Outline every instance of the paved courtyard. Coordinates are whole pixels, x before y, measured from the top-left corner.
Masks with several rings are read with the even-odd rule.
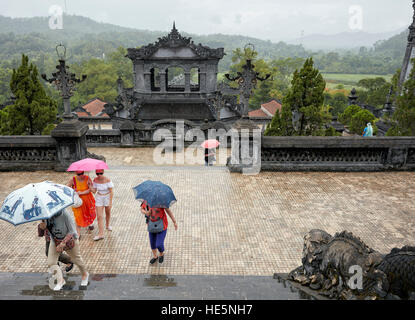
[[[351,173],[333,173],[265,172],[252,176],[231,173],[221,165],[207,168],[202,166],[153,166],[151,154],[152,149],[89,148],[90,152],[105,155],[110,167],[107,174],[115,184],[112,217],[113,232],[106,232],[104,240],[95,243],[92,239],[95,234],[82,230],[81,248],[82,255],[91,274],[146,274],[150,275],[271,276],[276,272],[285,273],[300,265],[304,234],[314,228],[322,228],[331,234],[345,230],[351,231],[371,247],[383,253],[406,244],[415,246],[415,172]],[[131,188],[147,179],[159,180],[171,186],[179,201],[171,208],[179,224],[176,232],[171,223],[166,239],[166,259],[162,265],[148,265],[151,254],[145,222]],[[26,224],[15,227],[0,220],[0,272],[26,273],[45,273],[47,269],[43,238],[37,236],[37,223]],[[10,192],[29,183],[50,180],[65,184],[71,177],[71,173],[40,172],[0,172],[0,202]],[[74,274],[80,272],[75,266]]]

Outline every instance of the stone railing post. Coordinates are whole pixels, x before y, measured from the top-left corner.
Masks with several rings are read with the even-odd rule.
[[[121,138],[121,147],[129,147],[134,145],[134,124],[130,121],[126,121],[120,126]]]
[[[85,158],[88,156],[86,142],[86,134],[89,129],[87,125],[75,119],[63,121],[51,132],[51,136],[57,141],[57,159],[58,161],[55,168],[56,171],[66,171],[70,164],[74,162]]]

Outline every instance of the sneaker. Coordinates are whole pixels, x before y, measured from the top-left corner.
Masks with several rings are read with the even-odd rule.
[[[104,239],[104,237],[95,236],[93,239],[94,241],[98,241]]]
[[[153,258],[150,260],[150,264],[154,264],[158,259],[159,258]]]
[[[67,282],[63,279],[62,283],[56,285],[53,290],[56,291],[60,291],[66,283]]]
[[[89,273],[87,273],[87,275],[86,279],[81,281],[81,286],[87,286],[88,284],[89,277]]]
[[[164,259],[164,254],[163,256],[159,256],[159,262],[160,264],[163,263]]]
[[[112,231],[112,227],[110,226],[109,225],[106,229],[109,231]]]

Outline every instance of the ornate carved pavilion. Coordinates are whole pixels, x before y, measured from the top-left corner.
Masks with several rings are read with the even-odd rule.
[[[184,120],[192,126],[197,127],[209,123],[216,126],[224,119],[238,119],[241,115],[238,111],[238,106],[223,108],[224,100],[220,91],[217,87],[218,62],[225,54],[223,48],[213,49],[193,42],[191,38],[182,36],[173,23],[173,28],[167,36],[159,38],[157,42],[138,48],[129,48],[126,56],[133,61],[134,83],[134,88],[125,88],[122,79],[118,78],[118,96],[115,104],[106,104],[106,113],[112,118],[113,128],[118,129],[126,120],[141,125],[150,125],[155,124],[160,126],[164,123],[172,123],[177,120]]]

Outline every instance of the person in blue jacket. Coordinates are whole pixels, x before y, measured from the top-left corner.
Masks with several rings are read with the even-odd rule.
[[[367,137],[369,136],[373,136],[373,129],[371,125],[371,123],[367,123],[367,126],[365,128],[363,132],[363,136]]]

